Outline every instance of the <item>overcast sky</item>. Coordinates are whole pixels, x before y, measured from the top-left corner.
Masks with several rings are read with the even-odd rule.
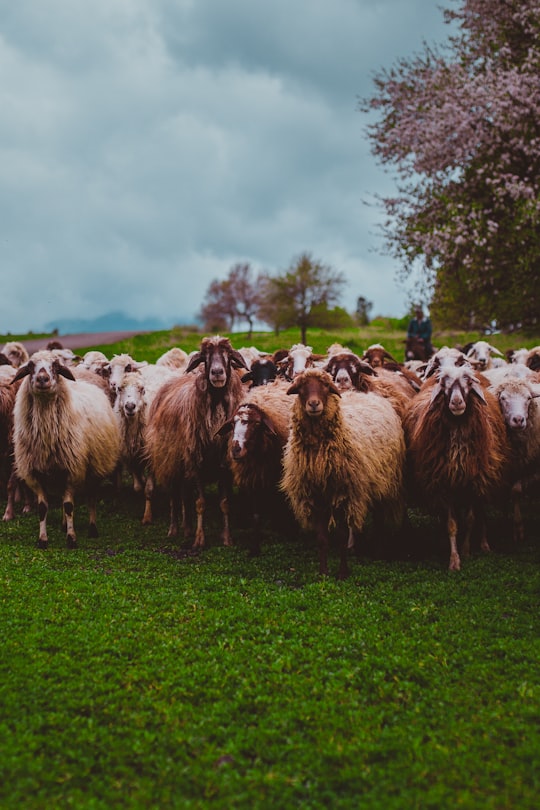
[[[448,37],[441,10],[432,0],[42,0],[0,0],[0,239],[3,285],[0,309],[0,333],[37,331],[64,318],[93,318],[116,310],[138,319],[156,318],[168,325],[193,322],[212,279],[224,279],[235,262],[250,262],[255,270],[284,271],[302,251],[346,274],[342,306],[353,312],[360,294],[373,302],[372,314],[403,316],[407,305],[406,292],[396,284],[396,262],[383,255],[376,224],[383,220],[373,195],[394,190],[394,178],[377,165],[365,137],[366,118],[358,111],[358,98],[373,94],[373,73]]]

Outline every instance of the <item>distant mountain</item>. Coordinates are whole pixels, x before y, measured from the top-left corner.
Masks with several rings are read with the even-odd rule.
[[[52,332],[57,329],[59,334],[73,334],[94,333],[112,331],[154,331],[171,329],[175,325],[183,321],[179,320],[173,324],[169,321],[155,317],[138,320],[122,312],[111,312],[93,319],[59,319],[45,325],[44,332]]]

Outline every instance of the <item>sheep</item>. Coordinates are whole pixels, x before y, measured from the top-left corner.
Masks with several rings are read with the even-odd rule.
[[[287,394],[288,385],[277,380],[266,385],[252,388],[236,409],[231,419],[227,420],[218,431],[219,435],[228,437],[227,460],[236,486],[243,500],[252,509],[252,520],[251,555],[260,554],[260,520],[264,513],[282,514],[284,505],[276,501],[276,495],[280,495],[278,486],[281,475],[282,451],[288,437],[293,400]]]
[[[231,417],[236,407],[245,394],[245,388],[235,370],[241,368],[247,370],[245,360],[232,346],[229,339],[218,335],[202,339],[200,350],[193,355],[183,374],[163,384],[157,393],[149,409],[145,439],[146,449],[152,475],[146,489],[147,498],[151,498],[154,483],[170,491],[171,515],[168,536],[173,537],[178,534],[178,516],[181,494],[183,505],[185,535],[189,534],[190,507],[188,490],[195,490],[197,523],[193,547],[197,549],[205,546],[204,518],[205,504],[204,484],[208,481],[217,481],[223,522],[221,537],[225,545],[232,545],[229,524],[230,473],[222,457],[224,440],[216,435],[222,424]]]
[[[465,345],[462,350],[469,361],[478,370],[483,371],[496,365],[505,363],[504,358],[499,361],[493,355],[503,358],[503,353],[483,339],[475,342],[470,342]]]
[[[361,360],[356,354],[348,350],[340,353],[331,354],[327,363],[324,368],[331,376],[340,392],[352,390],[375,393],[388,399],[400,417],[404,414],[409,399],[414,395],[414,390],[407,385],[404,389],[401,379],[391,373],[386,375],[381,368],[376,370],[369,364]]]
[[[410,493],[417,502],[446,516],[450,552],[449,571],[460,571],[461,564],[457,540],[461,509],[465,510],[466,517],[462,556],[470,554],[470,537],[476,516],[481,522],[481,549],[489,552],[483,510],[483,505],[503,490],[509,462],[509,450],[504,423],[496,398],[487,389],[487,382],[467,363],[460,366],[449,364],[442,366],[423,385],[421,390],[410,403],[403,420],[407,444],[408,458],[407,470]]]
[[[364,352],[361,358],[361,360],[369,364],[374,368],[381,368],[388,361],[394,364],[399,363],[392,356],[379,342],[375,344],[371,344]]]
[[[113,405],[116,398],[117,389],[125,373],[138,370],[147,365],[147,361],[136,361],[128,353],[121,353],[112,357],[102,368],[100,373],[108,381],[110,401]]]
[[[289,350],[278,353],[274,353],[274,361],[278,367],[280,375],[291,381],[299,374],[303,372],[306,368],[314,367],[317,362],[321,362],[327,360],[324,354],[314,354],[311,346],[300,343],[292,345]]]
[[[511,496],[513,504],[513,538],[516,543],[524,539],[524,527],[520,504],[522,492],[525,484],[538,479],[540,472],[540,376],[523,365],[523,372],[510,367],[506,373],[491,377],[490,391],[496,396],[506,425],[512,455]]]
[[[20,381],[12,385],[12,378],[0,381],[0,464],[2,471],[3,481],[6,487],[7,501],[2,520],[7,521],[12,520],[15,516],[15,503],[23,489],[25,498],[24,513],[30,512],[31,506],[31,501],[28,490],[16,474],[14,470],[13,445],[13,414],[16,396]],[[17,370],[10,366],[13,370],[14,377]]]
[[[109,358],[102,352],[97,350],[90,350],[83,355],[80,366],[96,372],[100,373],[103,367],[109,362]]]
[[[66,530],[67,546],[73,548],[78,545],[74,524],[74,497],[76,492],[85,488],[88,497],[89,519],[89,536],[97,537],[96,512],[97,491],[99,483],[114,471],[118,462],[120,447],[120,436],[112,408],[106,395],[95,386],[81,380],[76,381],[70,368],[62,364],[52,351],[43,350],[33,354],[27,363],[19,368],[13,382],[22,380],[16,397],[14,409],[14,464],[16,473],[37,496],[39,520],[39,548],[48,548],[47,519],[50,496],[59,492],[62,496],[63,520]]]
[[[250,382],[250,388],[266,385],[276,379],[278,372],[277,366],[270,357],[261,357],[251,363],[250,370],[241,377],[243,383]]]
[[[144,431],[146,424],[146,414],[147,408],[146,393],[143,378],[139,372],[133,371],[125,374],[118,388],[113,410],[117,419],[121,437],[120,464],[124,466],[133,477],[133,488],[135,492],[141,492],[144,488],[146,460],[144,445]]]
[[[22,343],[15,341],[7,341],[1,351],[8,359],[11,365],[18,368],[29,360],[29,352]]]
[[[395,518],[402,517],[404,508],[403,491],[403,472],[405,445],[401,421],[390,404],[385,399],[370,393],[360,396],[353,392],[341,394],[330,375],[322,369],[307,369],[288,387],[288,394],[297,396],[293,404],[290,433],[283,454],[283,471],[280,486],[291,506],[295,517],[303,529],[315,529],[319,550],[319,573],[328,575],[329,530],[337,528],[339,537],[340,559],[338,578],[343,580],[349,576],[347,557],[348,537],[353,533],[362,531],[368,512],[373,505],[380,504]]]
[[[173,347],[161,355],[156,361],[156,365],[160,366],[164,366],[175,369],[184,370],[188,362],[188,353],[179,347]]]

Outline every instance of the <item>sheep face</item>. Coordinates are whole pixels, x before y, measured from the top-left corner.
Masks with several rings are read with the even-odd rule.
[[[530,416],[530,411],[533,401],[533,394],[527,384],[521,384],[511,385],[501,388],[498,393],[498,400],[506,425],[510,430],[518,432],[524,430],[527,426]]]
[[[232,429],[232,435],[230,443],[230,454],[232,459],[236,461],[243,459],[249,454],[249,449],[254,443],[258,435],[265,431],[276,436],[274,427],[270,419],[255,405],[251,403],[246,403],[239,406],[232,420],[232,426],[227,429]]]
[[[497,349],[485,341],[477,341],[469,348],[466,354],[468,358],[472,361],[477,368],[481,370],[486,369],[490,366],[493,353],[502,357],[502,353]]]
[[[333,395],[340,397],[340,393],[332,378],[327,372],[316,370],[311,371],[307,370],[297,377],[295,381],[288,389],[286,394],[298,394],[299,399],[306,414],[309,418],[318,418],[324,414],[329,397]]]
[[[145,389],[142,378],[138,372],[128,374],[118,389],[115,405],[116,410],[129,420],[134,418],[145,407]]]
[[[453,417],[462,417],[466,413],[469,396],[473,393],[485,402],[485,396],[479,381],[466,366],[448,368],[441,372],[432,393],[431,400],[432,406],[440,396],[444,397],[448,410]]]
[[[378,375],[371,365],[361,360],[354,354],[350,352],[346,352],[332,356],[324,368],[332,378],[340,391],[350,390],[354,389],[359,390],[366,390],[368,386],[365,377]]]
[[[69,368],[61,364],[58,358],[50,351],[36,352],[29,361],[23,366],[19,370],[13,379],[14,382],[28,376],[29,378],[29,388],[34,397],[52,397],[56,395],[59,377],[61,376],[71,381],[75,381],[75,377]]]
[[[272,381],[277,377],[277,368],[274,362],[268,358],[261,358],[252,362],[250,371],[242,377],[242,382],[246,382],[251,381],[251,387],[254,387],[267,384]]]
[[[245,360],[240,353],[232,348],[229,339],[217,336],[212,338],[204,338],[201,344],[201,349],[193,355],[186,368],[187,374],[202,364],[204,364],[207,382],[214,388],[219,389],[227,386],[231,372],[231,368],[243,368],[248,370]]]

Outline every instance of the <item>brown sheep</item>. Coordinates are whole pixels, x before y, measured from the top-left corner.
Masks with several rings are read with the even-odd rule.
[[[288,384],[280,381],[275,381],[251,389],[237,408],[232,418],[221,427],[219,434],[228,437],[227,458],[234,484],[238,487],[240,497],[245,505],[252,513],[251,555],[260,554],[260,517],[265,514],[287,518],[285,505],[275,496],[279,494],[278,486],[282,471],[282,452],[288,437],[293,399],[287,394]]]
[[[404,506],[402,483],[405,446],[401,421],[389,402],[383,398],[370,393],[360,396],[354,392],[341,394],[328,373],[319,369],[308,369],[297,377],[288,390],[288,394],[297,394],[293,407],[290,434],[284,450],[281,486],[291,505],[297,520],[304,529],[314,529],[318,540],[320,574],[328,574],[329,530],[337,529],[340,551],[339,579],[345,579],[349,574],[347,552],[350,533],[361,533],[368,513],[372,506],[382,504],[387,512],[397,520],[403,518]]]
[[[203,338],[199,351],[192,355],[184,374],[164,383],[158,391],[149,409],[145,437],[146,450],[151,472],[147,485],[147,498],[151,498],[154,483],[166,489],[170,495],[171,514],[168,536],[177,537],[180,499],[183,503],[184,533],[190,534],[191,491],[195,490],[197,523],[193,548],[202,548],[205,544],[204,520],[205,502],[205,483],[217,481],[223,522],[222,539],[225,545],[232,545],[229,524],[230,473],[223,458],[224,439],[216,435],[223,423],[232,416],[236,407],[245,394],[245,389],[236,370],[247,367],[243,358],[226,337],[215,336]]]
[[[408,451],[408,468],[413,499],[429,509],[438,511],[446,517],[450,551],[449,570],[459,570],[461,564],[458,545],[459,514],[465,510],[465,535],[461,552],[465,557],[470,551],[470,539],[475,517],[481,521],[481,549],[489,551],[482,506],[502,491],[509,462],[509,451],[504,422],[496,399],[487,389],[487,382],[467,364],[459,366],[447,364],[427,380],[418,394],[411,402],[403,419]]]

